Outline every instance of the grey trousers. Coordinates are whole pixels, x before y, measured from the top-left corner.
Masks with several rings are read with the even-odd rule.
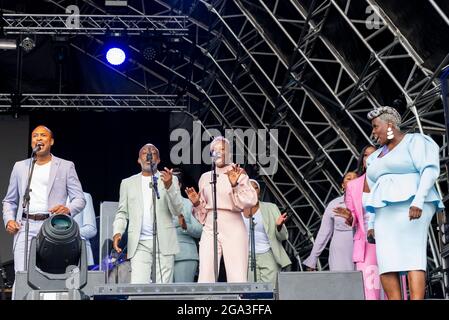
[[[198,261],[196,260],[182,260],[180,261],[175,261],[174,274],[174,282],[178,283],[183,282],[194,282],[194,279],[198,269]]]

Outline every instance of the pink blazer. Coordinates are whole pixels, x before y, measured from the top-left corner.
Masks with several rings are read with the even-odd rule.
[[[353,254],[353,262],[364,262],[365,253],[366,245],[366,232],[364,224],[364,211],[362,201],[363,191],[365,179],[365,173],[363,175],[349,182],[346,189],[345,194],[345,202],[346,206],[351,212],[353,216],[353,227],[356,227],[356,231],[354,235]]]

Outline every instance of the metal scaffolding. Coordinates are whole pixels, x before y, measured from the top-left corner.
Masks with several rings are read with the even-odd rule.
[[[174,16],[166,15],[160,16],[138,15],[103,15],[63,14],[59,15],[55,14],[4,14],[0,16],[0,21],[4,24],[3,29],[5,34],[57,34],[61,35],[76,34],[80,34],[103,35],[108,33],[112,34],[117,33],[129,35],[137,35],[153,33],[165,35],[178,36],[187,35],[188,33],[186,26],[187,16]]]
[[[40,33],[55,34],[66,32],[82,35],[71,40],[70,46],[142,88],[149,95],[22,95],[21,106],[67,108],[72,107],[113,108],[118,107],[174,109],[188,111],[208,128],[256,129],[279,130],[275,143],[278,149],[278,171],[272,175],[261,175],[265,188],[277,201],[279,205],[293,213],[288,225],[289,234],[288,251],[293,255],[297,254],[298,263],[309,254],[326,204],[341,193],[340,182],[345,172],[355,167],[356,160],[362,147],[370,142],[371,125],[366,119],[367,112],[386,103],[381,90],[388,88],[404,99],[407,105],[403,129],[408,132],[418,130],[430,135],[441,147],[441,159],[447,158],[444,120],[439,84],[435,77],[437,70],[425,69],[423,60],[376,0],[274,0],[230,0],[194,1],[189,8],[176,1],[151,0],[165,9],[162,14],[177,14],[168,18],[147,16],[145,8],[129,7],[133,16],[110,16],[103,8],[92,7],[99,15],[82,16],[80,28],[62,31],[67,15],[24,15],[24,19],[10,19],[5,29],[7,33]],[[112,28],[138,33],[150,29],[180,35],[186,50],[180,52],[178,61],[168,61],[166,56],[157,58],[149,64],[135,58],[128,59],[129,66],[118,69],[105,63],[99,49],[104,42],[97,36]],[[339,23],[360,51],[357,63],[348,59],[348,51],[325,29],[332,15],[332,23]],[[441,260],[434,230],[429,230],[429,272],[441,266]],[[365,7],[370,7],[377,17],[376,24],[368,29]],[[12,106],[17,99],[5,94],[0,96],[0,107]],[[64,1],[48,1],[63,10]],[[429,0],[442,18],[444,14],[434,1]],[[142,53],[139,48],[130,47],[138,55]],[[327,268],[325,262],[317,268]],[[442,167],[441,182],[445,174]]]
[[[177,110],[181,111],[187,108],[183,100],[179,101],[180,97],[173,95],[134,95],[126,94],[122,95],[116,94],[25,94],[18,96],[0,93],[0,110],[8,112],[17,104],[17,107],[23,108],[40,109],[44,108],[57,109],[90,109],[105,110],[109,109],[148,110],[152,109],[161,110],[173,111]]]

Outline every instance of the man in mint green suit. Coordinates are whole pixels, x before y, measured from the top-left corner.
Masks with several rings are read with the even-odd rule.
[[[272,203],[259,201],[257,205],[250,209],[244,210],[243,214],[245,218],[244,221],[250,235],[249,219],[254,219],[255,227],[255,238],[256,268],[257,282],[270,282],[275,284],[277,274],[283,268],[287,267],[291,262],[281,242],[288,239],[288,232],[284,223],[287,218],[286,213],[282,214],[277,206]],[[256,180],[249,180],[259,196],[260,192],[259,185]],[[248,281],[254,281],[254,275],[251,269],[251,264],[249,262]]]
[[[140,149],[138,161],[142,168],[142,172],[123,180],[120,187],[120,198],[117,213],[113,225],[113,247],[119,254],[122,250],[118,245],[128,223],[128,257],[131,261],[131,283],[135,284],[144,283],[150,283],[153,254],[153,201],[151,184],[153,180],[152,172],[155,172],[160,198],[156,200],[157,230],[156,283],[168,283],[173,282],[174,257],[179,250],[176,232],[173,222],[173,216],[177,216],[183,212],[183,204],[177,178],[172,176],[172,170],[165,168],[162,172],[156,169],[160,161],[158,148],[151,144],[146,144]]]

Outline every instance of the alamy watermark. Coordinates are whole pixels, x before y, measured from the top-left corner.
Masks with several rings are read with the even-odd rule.
[[[272,175],[276,173],[278,168],[278,129],[273,129],[269,130],[261,129],[256,130],[250,129],[226,129],[224,137],[230,141],[230,160],[239,164],[249,164],[258,165],[260,175]],[[194,121],[192,133],[185,129],[179,128],[172,131],[170,135],[170,141],[175,142],[170,151],[170,159],[173,164],[212,164],[212,159],[210,153],[210,143],[203,147],[203,142],[210,142],[212,137],[223,136],[223,134],[218,129],[212,129],[202,132],[202,127],[200,121]]]
[[[376,13],[379,12],[379,8],[380,7],[368,5],[370,6],[367,6],[365,12],[368,16],[365,21],[365,25],[368,30],[379,29],[383,23],[382,18]]]
[[[66,18],[66,20],[65,24],[68,29],[79,29],[80,27],[80,10],[78,6],[76,5],[70,5],[66,8],[65,12],[71,15]]]

